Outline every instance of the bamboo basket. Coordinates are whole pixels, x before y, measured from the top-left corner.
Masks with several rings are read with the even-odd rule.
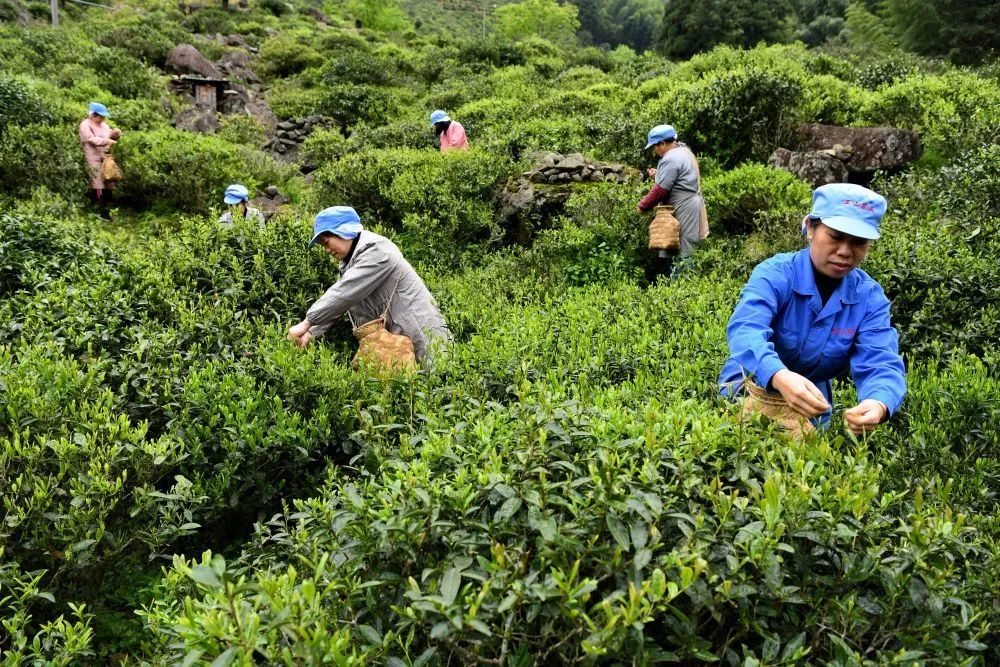
[[[351,364],[356,369],[365,365],[389,371],[411,370],[417,367],[412,340],[407,336],[390,333],[385,326],[385,318],[381,317],[354,328],[353,332],[360,346]]]
[[[676,250],[680,249],[680,227],[679,222],[673,215],[674,207],[669,205],[659,205],[654,208],[655,215],[649,225],[649,249],[663,251]]]
[[[780,423],[791,436],[796,439],[800,439],[807,433],[815,431],[815,427],[808,419],[791,408],[782,396],[771,394],[748,378],[744,383],[747,390],[747,394],[743,401],[742,414],[745,419],[758,414]]]

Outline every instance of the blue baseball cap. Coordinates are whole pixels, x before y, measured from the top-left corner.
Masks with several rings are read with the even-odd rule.
[[[677,134],[675,128],[670,125],[657,125],[651,129],[648,135],[645,150],[656,144],[665,141],[671,141],[677,138]]]
[[[316,243],[320,235],[327,232],[345,239],[352,239],[358,236],[363,229],[358,213],[351,206],[332,206],[321,211],[314,219],[313,236],[309,246]]]
[[[228,205],[234,205],[249,199],[249,194],[248,190],[245,186],[238,184],[233,184],[226,188],[224,195],[224,203]]]
[[[442,110],[434,110],[430,115],[430,122],[432,127],[439,122],[447,121],[451,120],[447,113]]]
[[[110,118],[110,115],[106,106],[103,104],[96,102],[91,102],[88,106],[89,113],[101,115],[101,116],[106,118]]]
[[[808,217],[820,220],[824,225],[846,234],[865,239],[874,240],[880,238],[879,226],[887,208],[887,200],[880,195],[859,185],[846,183],[834,183],[815,188],[812,198],[812,209]]]

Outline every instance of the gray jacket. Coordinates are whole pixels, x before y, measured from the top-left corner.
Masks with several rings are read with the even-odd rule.
[[[391,332],[408,336],[412,339],[416,356],[422,360],[433,336],[444,342],[451,340],[451,334],[431,294],[421,279],[393,242],[378,234],[366,230],[361,232],[353,253],[346,262],[340,264],[341,279],[332,286],[309,308],[306,317],[313,325],[309,332],[314,336],[322,335],[339,318],[349,312],[357,326],[381,316],[392,298],[385,327]]]

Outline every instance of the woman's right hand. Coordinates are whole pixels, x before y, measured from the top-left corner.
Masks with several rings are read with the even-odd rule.
[[[786,369],[782,369],[773,375],[771,381],[773,388],[779,392],[792,409],[808,418],[816,417],[828,411],[830,407],[825,398],[816,385],[807,378],[799,374]]]
[[[289,328],[287,332],[287,338],[295,343],[300,344],[302,339],[309,331],[312,325],[308,320],[304,320],[299,323]]]
[[[648,169],[647,170],[647,174],[650,178],[655,177],[656,173],[656,169],[654,168],[650,168]]]

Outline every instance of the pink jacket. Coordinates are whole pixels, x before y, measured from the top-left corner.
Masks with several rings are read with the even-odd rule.
[[[96,189],[104,189],[105,185],[100,176],[100,172],[103,161],[109,150],[113,129],[105,122],[98,124],[88,116],[81,123],[79,127],[79,137],[84,150],[87,166],[91,179],[91,188]]]
[[[440,135],[440,150],[443,152],[450,150],[468,150],[469,146],[464,127],[459,123],[452,120],[447,130]]]

